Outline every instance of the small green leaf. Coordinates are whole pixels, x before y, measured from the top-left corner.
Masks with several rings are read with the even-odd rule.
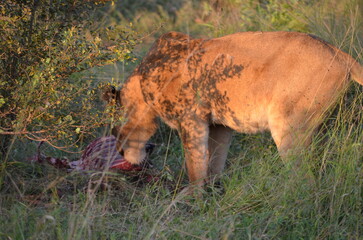
[[[5,104],[5,100],[1,95],[0,97],[0,107],[4,105]]]

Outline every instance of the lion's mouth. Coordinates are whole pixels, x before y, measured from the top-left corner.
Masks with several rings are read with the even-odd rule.
[[[149,157],[153,151],[155,147],[155,144],[149,143],[148,142],[145,146],[146,156],[143,160],[141,164],[133,164],[128,161],[124,157],[124,152],[122,149],[120,152],[121,157],[114,161],[112,163],[110,166],[111,169],[116,169],[124,171],[140,171],[143,169],[152,167],[151,160],[150,162]]]
[[[123,156],[122,158],[115,161],[110,165],[110,169],[115,169],[125,171],[141,171],[142,169],[141,165],[136,165],[132,164],[126,160],[125,159]]]

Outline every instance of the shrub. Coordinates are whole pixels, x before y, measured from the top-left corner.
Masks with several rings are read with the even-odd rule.
[[[105,26],[106,22],[96,19],[105,19],[96,10],[107,1],[95,0],[88,1],[62,0],[49,1],[43,0],[24,1],[20,0],[6,0],[0,3],[0,73],[0,138],[2,157],[6,158],[11,141],[18,137],[26,138],[37,141],[45,141],[54,146],[73,146],[82,138],[92,133],[94,128],[102,124],[101,114],[94,104],[96,97],[96,87],[92,79],[83,79],[79,73],[87,69],[120,61],[127,61],[132,60],[132,50],[136,43],[135,32],[130,28],[111,25]]]

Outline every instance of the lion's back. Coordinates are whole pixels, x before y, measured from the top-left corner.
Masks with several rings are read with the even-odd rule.
[[[212,120],[226,125],[230,125],[237,130],[246,131],[251,126],[260,126],[252,129],[264,129],[268,127],[269,109],[278,109],[280,105],[295,101],[301,103],[301,109],[315,101],[324,103],[330,100],[341,78],[336,76],[344,75],[344,67],[339,60],[340,50],[318,38],[308,34],[293,32],[244,32],[213,39],[192,39],[188,35],[176,33],[168,33],[158,39],[137,70],[139,75],[144,100],[158,112],[164,120],[180,120],[192,112],[202,115],[204,120],[211,116]],[[320,98],[318,93],[328,93],[325,99]]]

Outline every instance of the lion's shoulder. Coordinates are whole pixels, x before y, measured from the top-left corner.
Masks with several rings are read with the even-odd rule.
[[[144,76],[148,76],[154,73],[168,72],[176,70],[180,64],[184,62],[190,52],[191,52],[200,45],[203,39],[195,39],[186,34],[181,33],[177,32],[169,32],[160,36],[155,42],[148,53],[144,58],[138,69],[139,73]]]
[[[165,33],[158,38],[158,41],[187,41],[193,39],[190,35],[178,32],[176,32],[172,31],[172,32]]]

